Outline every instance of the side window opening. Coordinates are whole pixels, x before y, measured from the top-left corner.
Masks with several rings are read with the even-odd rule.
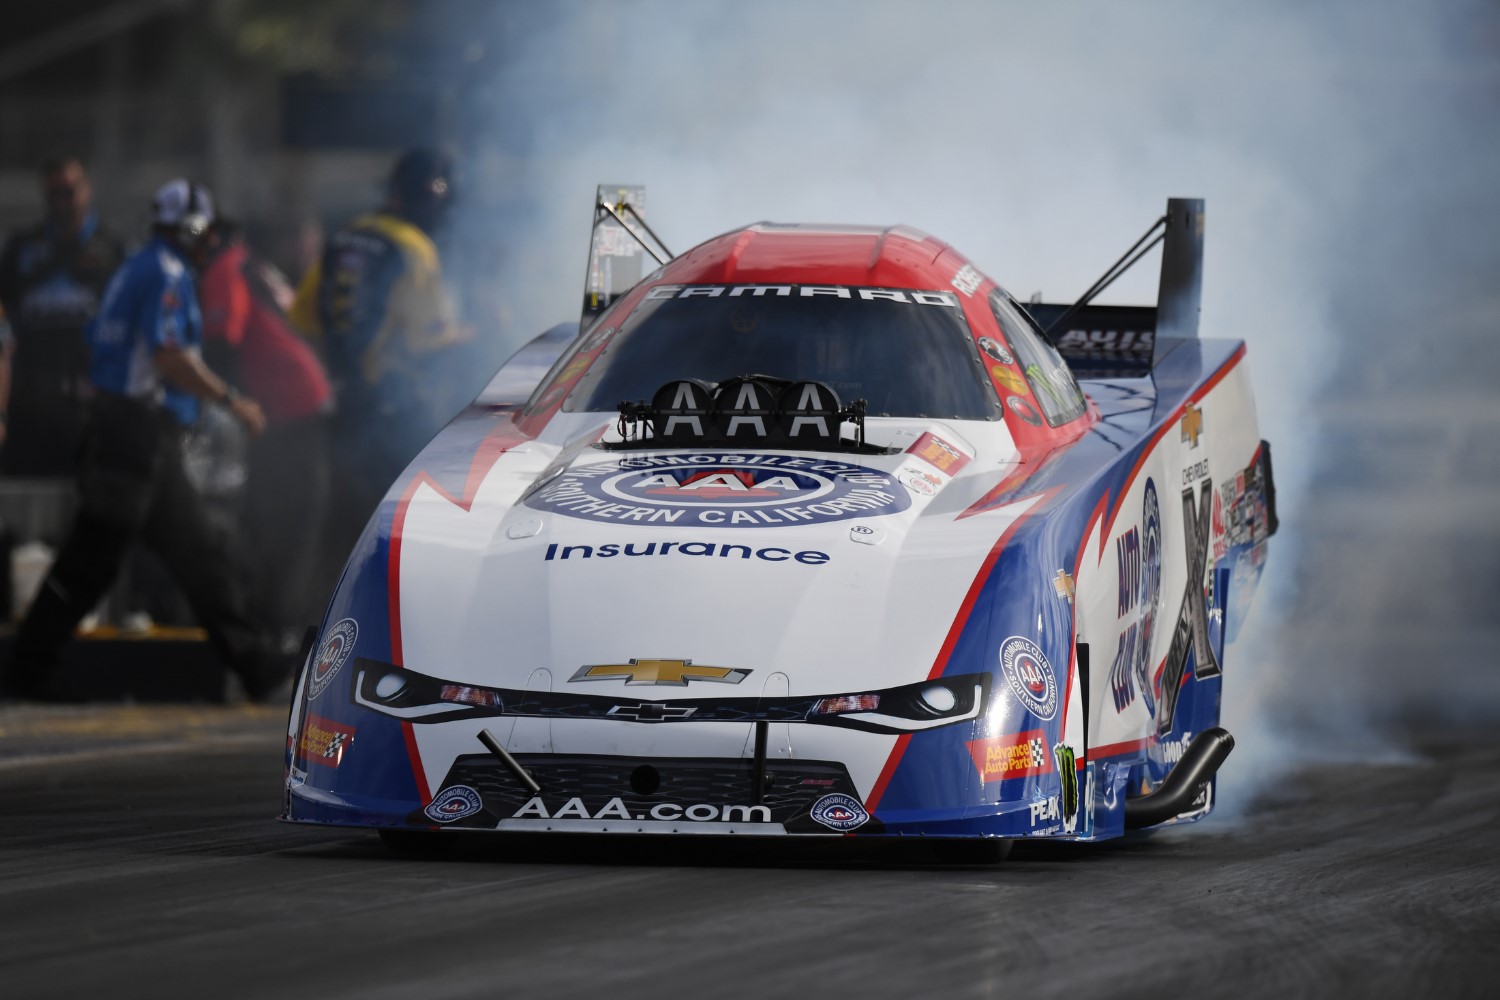
[[[1083,415],[1087,407],[1085,399],[1065,361],[1052,345],[1037,331],[1024,315],[1003,293],[996,291],[989,296],[992,311],[1020,366],[1049,425],[1054,427],[1063,425]]]

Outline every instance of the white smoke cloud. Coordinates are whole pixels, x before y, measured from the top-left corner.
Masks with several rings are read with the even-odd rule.
[[[1467,354],[1427,351],[1418,378],[1426,387],[1466,380],[1500,360],[1494,328],[1499,176],[1500,14],[1482,2],[1191,5],[1187,3],[600,2],[501,13],[495,25],[510,55],[485,93],[496,124],[475,155],[494,169],[484,183],[527,208],[505,282],[519,329],[539,330],[577,313],[592,193],[597,182],[646,183],[649,220],[675,251],[752,220],[908,223],[943,238],[1022,298],[1042,289],[1050,302],[1074,298],[1159,214],[1168,195],[1206,197],[1208,226],[1202,334],[1248,342],[1263,435],[1274,442],[1283,529],[1273,546],[1248,639],[1228,659],[1224,716],[1241,738],[1225,788],[1287,760],[1285,732],[1336,734],[1330,742],[1361,751],[1373,746],[1368,723],[1425,696],[1391,647],[1371,640],[1421,585],[1382,586],[1394,571],[1378,544],[1396,525],[1332,523],[1328,489],[1384,468],[1385,455],[1324,449],[1331,428],[1360,419],[1330,414],[1330,398],[1354,402],[1403,382],[1400,364],[1460,321]],[[1156,281],[1154,257],[1106,293],[1105,301],[1151,303]],[[1463,536],[1461,517],[1438,514],[1438,548]],[[1477,569],[1500,570],[1491,529]],[[1420,496],[1393,501],[1402,517],[1422,512]],[[1500,484],[1489,439],[1476,445]],[[1331,632],[1319,627],[1322,607],[1339,620]],[[1500,571],[1480,588],[1494,596]]]

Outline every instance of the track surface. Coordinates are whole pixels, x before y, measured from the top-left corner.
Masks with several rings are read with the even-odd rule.
[[[1287,781],[1242,819],[1097,846],[1022,844],[998,867],[908,844],[901,850],[859,850],[672,841],[506,840],[445,859],[394,856],[371,834],[277,824],[282,713],[247,709],[0,709],[0,993],[7,997],[341,997],[885,995],[902,996],[1491,996],[1500,967],[1500,872],[1494,853],[1500,810],[1500,751],[1489,737],[1420,744],[1408,763],[1333,768]]]

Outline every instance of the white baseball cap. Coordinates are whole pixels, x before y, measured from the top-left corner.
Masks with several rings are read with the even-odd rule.
[[[206,187],[183,178],[175,178],[162,186],[155,194],[152,212],[153,224],[168,226],[185,226],[201,233],[215,218],[212,196]]]

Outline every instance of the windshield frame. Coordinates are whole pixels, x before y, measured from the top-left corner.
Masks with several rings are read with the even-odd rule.
[[[872,408],[870,418],[931,419],[1004,422],[1004,407],[989,377],[966,310],[951,289],[923,289],[782,282],[754,284],[714,282],[710,283],[664,283],[650,288],[623,317],[603,317],[558,363],[538,387],[535,399],[552,394],[552,382],[565,382],[564,373],[573,377],[560,406],[565,413],[613,411],[614,402],[603,411],[597,398],[584,405],[584,399],[601,390],[594,379],[599,361],[608,357],[665,304],[691,298],[794,299],[858,298],[864,302],[887,300],[906,304],[908,308],[952,309],[951,319],[936,323],[926,320],[912,330],[928,336],[942,336],[941,327],[951,327],[953,337],[962,343],[939,350],[954,352],[946,359],[949,379],[958,373],[957,363],[970,373],[972,384],[966,398],[962,388],[948,391],[958,413],[940,407],[938,412],[889,412]],[[755,374],[791,379],[813,377],[822,382],[821,373],[775,371],[745,372],[727,370],[676,375],[669,371],[660,372],[660,385],[679,377],[718,379]],[[842,402],[849,403],[861,393],[847,393],[836,386]],[[932,350],[937,341],[911,348],[915,351]],[[589,353],[585,368],[578,363]]]

